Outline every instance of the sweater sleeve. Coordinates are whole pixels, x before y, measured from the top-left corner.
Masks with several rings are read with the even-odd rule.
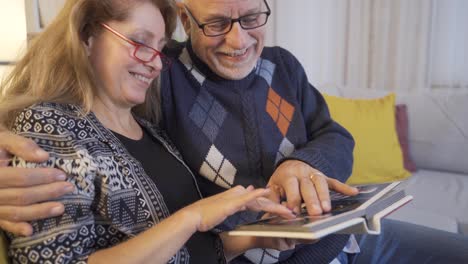
[[[298,148],[290,155],[279,162],[278,164],[286,160],[291,159],[300,160],[307,163],[314,168],[320,171],[326,175],[344,182],[348,179],[352,171],[354,140],[349,132],[331,118],[327,105],[323,97],[317,89],[310,84],[303,68],[297,59],[283,48],[282,53],[283,61],[290,67],[286,67],[289,71],[289,76],[293,76],[290,81],[295,84],[297,95],[297,99],[300,103],[301,111],[306,126],[308,142]]]
[[[57,199],[65,205],[65,213],[61,216],[30,222],[33,228],[33,235],[29,237],[20,237],[12,234],[8,234],[11,240],[9,254],[12,260],[17,263],[86,263],[89,255],[94,252],[96,241],[96,233],[95,222],[92,210],[92,206],[95,195],[94,181],[96,164],[83,146],[77,144],[75,133],[80,131],[76,129],[80,127],[79,120],[60,115],[60,111],[45,107],[33,107],[23,111],[17,117],[13,129],[18,134],[32,139],[42,148],[49,152],[50,156],[48,160],[40,164],[28,162],[18,157],[14,157],[12,162],[14,167],[32,168],[39,167],[57,168],[64,171],[75,188],[74,192]]]

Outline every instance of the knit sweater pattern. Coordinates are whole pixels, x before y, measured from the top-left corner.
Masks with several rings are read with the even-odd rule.
[[[265,48],[254,70],[242,80],[226,80],[219,77],[194,55],[189,42],[174,62],[169,72],[162,75],[161,90],[164,121],[163,125],[191,168],[210,181],[223,188],[229,188],[238,184],[246,186],[252,184],[257,187],[264,187],[277,166],[286,160],[293,159],[303,161],[328,176],[344,182],[350,176],[353,162],[352,154],[354,143],[351,135],[342,127],[331,119],[326,103],[320,93],[309,83],[303,68],[294,56],[282,48]]]
[[[264,49],[253,71],[242,80],[226,80],[217,75],[195,55],[189,41],[167,50],[168,54],[174,58],[171,69],[161,75],[161,95],[163,119],[162,124],[192,170],[198,173],[200,186],[203,195],[212,195],[236,185],[265,187],[276,168],[285,160],[301,160],[328,176],[343,182],[351,175],[354,143],[352,136],[342,127],[331,119],[328,108],[320,92],[310,84],[303,68],[297,59],[290,52],[278,47]],[[339,254],[348,240],[347,235],[330,235],[314,245],[308,245],[283,262],[286,263],[309,263],[312,258],[315,263],[329,263]],[[260,216],[256,213],[242,212],[231,216],[218,228],[228,230],[239,224],[254,220]],[[249,260],[258,263],[273,263],[285,258],[277,252],[265,249],[253,253]]]

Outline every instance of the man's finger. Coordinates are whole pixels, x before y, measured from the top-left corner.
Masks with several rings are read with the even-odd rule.
[[[74,189],[73,184],[66,182],[58,182],[54,183],[46,184],[32,187],[24,188],[16,188],[0,189],[0,204],[16,205],[20,206],[33,204],[36,203],[55,199],[73,191]]]
[[[0,182],[0,188],[23,187],[27,187],[44,184],[52,183],[58,181],[63,181],[67,179],[66,174],[62,171],[57,169],[47,168],[19,168],[8,167],[4,168],[0,168],[0,176],[2,180]]]
[[[359,192],[360,191],[356,188],[346,184],[342,183],[336,179],[328,178],[327,180],[329,188],[335,191],[346,195],[353,196],[358,194]]]
[[[44,203],[36,204],[28,206],[0,206],[0,219],[15,222],[19,222],[32,221],[47,218],[58,216],[64,213],[64,209],[63,204],[56,202],[48,202]]]
[[[317,194],[321,209],[325,212],[329,212],[331,209],[331,204],[328,185],[327,178],[326,176],[320,173],[316,173],[318,174],[311,174],[310,178],[313,183],[314,183]]]
[[[282,187],[284,190],[286,194],[287,203],[287,207],[292,210],[296,213],[300,213],[300,211],[302,200],[299,183],[297,179],[298,178],[292,177],[287,181],[283,182],[284,183]]]
[[[29,223],[25,222],[13,222],[4,220],[0,220],[0,227],[1,229],[20,236],[28,236],[32,235],[33,230],[31,225]]]
[[[305,204],[307,211],[309,215],[318,215],[322,213],[322,209],[319,203],[319,200],[316,191],[316,187],[314,183],[309,179],[305,177],[303,177],[300,181],[300,186],[301,194]]]
[[[48,159],[49,156],[48,153],[43,150],[31,139],[25,138],[7,131],[2,131],[4,132],[0,132],[0,148],[5,150],[11,154],[18,156],[28,161],[35,162],[42,162]]]

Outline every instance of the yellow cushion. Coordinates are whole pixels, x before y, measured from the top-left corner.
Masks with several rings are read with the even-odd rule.
[[[353,173],[346,183],[352,184],[375,183],[385,182],[401,180],[411,175],[404,167],[402,150],[396,133],[395,114],[395,94],[390,94],[384,97],[375,99],[351,99],[327,95],[323,94],[329,107],[332,118],[345,128],[353,135],[355,141]]]

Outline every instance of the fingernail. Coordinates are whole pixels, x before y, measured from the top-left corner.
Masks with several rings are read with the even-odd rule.
[[[51,214],[55,215],[59,215],[63,213],[64,209],[64,207],[62,206],[55,206],[57,207],[53,207],[50,211]]]
[[[322,201],[321,205],[322,203],[322,208],[325,210],[329,210],[331,206],[330,207],[330,203],[326,201]]]
[[[301,213],[300,212],[300,208],[299,207],[295,207],[293,211],[294,212],[297,214]]]
[[[26,236],[24,237],[32,235],[31,230],[28,228],[22,228],[20,232],[22,235],[22,236]]]
[[[56,176],[56,180],[61,181],[63,181],[67,179],[66,175],[64,174],[60,174]]]
[[[322,210],[320,206],[314,204],[312,207],[312,210],[318,212],[322,212]]]
[[[37,149],[35,152],[36,155],[39,156],[47,156],[48,154],[47,152],[41,149]]]
[[[74,186],[70,184],[64,187],[64,191],[68,193],[73,191],[74,190]]]

